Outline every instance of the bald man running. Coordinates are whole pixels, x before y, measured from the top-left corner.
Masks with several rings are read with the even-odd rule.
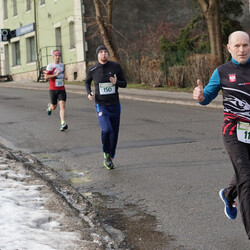
[[[208,105],[217,95],[221,89],[223,94],[224,120],[222,130],[224,144],[234,168],[235,174],[228,187],[220,190],[219,194],[225,206],[224,211],[226,215],[229,219],[235,219],[237,215],[237,209],[234,201],[238,197],[240,205],[240,210],[244,226],[249,239],[250,239],[250,49],[249,36],[246,32],[240,31],[236,31],[229,35],[227,48],[232,57],[232,60],[216,68],[206,87],[204,89],[200,80],[197,80],[197,86],[193,92],[193,99],[197,100],[202,105]]]

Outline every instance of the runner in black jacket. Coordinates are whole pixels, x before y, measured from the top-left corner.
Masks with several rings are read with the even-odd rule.
[[[241,31],[236,31],[229,36],[227,48],[232,57],[232,61],[219,66],[214,72],[207,85],[204,90],[199,79],[197,82],[198,86],[193,90],[193,98],[203,105],[208,105],[217,95],[221,88],[223,93],[224,119],[222,130],[223,138],[225,147],[229,155],[234,168],[235,174],[228,187],[220,190],[219,194],[225,206],[224,211],[226,215],[229,219],[235,219],[237,215],[237,209],[235,204],[235,200],[238,196],[242,218],[248,238],[250,239],[250,110],[250,48],[249,35]]]
[[[107,48],[103,44],[96,49],[96,53],[98,57],[98,63],[91,67],[88,72],[85,82],[86,89],[89,100],[95,100],[95,105],[99,123],[101,128],[101,138],[103,147],[104,157],[104,166],[108,169],[113,169],[114,167],[113,160],[115,156],[116,147],[118,139],[120,121],[121,105],[120,107],[118,87],[126,88],[127,83],[120,65],[118,63],[114,62],[108,60],[108,52]],[[93,79],[95,86],[95,95],[94,97],[91,88],[91,83]]]

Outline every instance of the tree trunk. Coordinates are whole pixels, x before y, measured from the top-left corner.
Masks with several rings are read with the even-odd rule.
[[[110,23],[105,23],[105,21],[102,15],[101,9],[100,6],[100,0],[93,0],[96,12],[96,19],[101,37],[105,46],[106,46],[110,54],[110,56],[111,60],[115,61],[119,63],[120,63],[120,59],[119,56],[112,43],[111,35],[112,31],[111,30],[112,24]],[[112,8],[113,0],[108,0],[107,3],[107,12],[108,16],[107,18],[107,22],[111,22],[112,20]]]
[[[199,3],[201,7],[207,23],[208,30],[210,42],[211,54],[219,57],[220,63],[223,63],[223,52],[222,39],[222,35],[220,19],[220,0],[198,0]]]
[[[107,26],[108,34],[111,40],[112,40],[112,21],[113,5],[113,0],[107,0]]]

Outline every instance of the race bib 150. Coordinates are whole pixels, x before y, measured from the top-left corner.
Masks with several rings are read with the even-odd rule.
[[[114,94],[115,92],[115,85],[114,85],[110,82],[107,82],[103,83],[99,83],[99,89],[100,95],[105,95]]]

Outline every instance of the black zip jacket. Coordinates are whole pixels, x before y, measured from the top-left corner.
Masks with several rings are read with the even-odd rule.
[[[95,101],[97,104],[104,105],[112,105],[118,102],[119,98],[118,87],[126,88],[127,84],[126,80],[120,65],[115,62],[109,61],[105,64],[102,64],[98,63],[91,67],[88,72],[85,82],[86,91],[88,96],[91,92],[91,83],[93,79],[95,86]],[[100,93],[100,89],[101,83],[106,83],[110,82],[109,79],[110,77],[114,77],[115,73],[117,77],[117,82],[114,86],[114,89],[112,94],[104,94]]]

